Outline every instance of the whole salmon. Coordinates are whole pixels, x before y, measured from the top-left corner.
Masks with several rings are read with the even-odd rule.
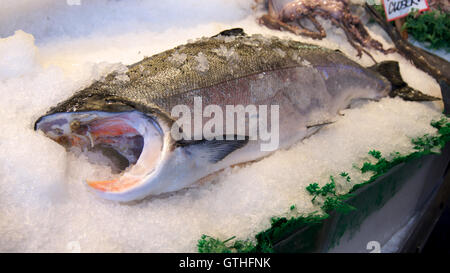
[[[278,149],[286,147],[314,133],[321,127],[330,123],[339,111],[360,100],[376,100],[389,95],[394,96],[397,89],[411,99],[434,99],[416,91],[412,92],[401,79],[396,62],[389,62],[369,70],[349,59],[341,52],[295,41],[257,35],[247,36],[239,29],[232,29],[210,38],[203,38],[147,58],[128,67],[128,71],[117,71],[94,83],[53,108],[36,122],[35,129],[43,131],[47,136],[69,149],[83,150],[93,160],[100,160],[111,166],[115,174],[99,181],[86,181],[88,185],[103,198],[120,201],[129,201],[184,188],[209,175],[230,166],[259,159]],[[244,111],[244,121],[238,121],[229,128],[225,128],[228,121],[215,124],[215,130],[209,130],[214,136],[205,136],[205,130],[196,131],[195,126],[206,127],[211,124],[212,114],[207,110],[215,109],[214,115],[221,113],[233,114],[239,120],[239,109]],[[390,70],[396,79],[396,88],[391,88],[391,82],[375,69]],[[200,109],[202,116],[187,116],[186,111],[191,114]],[[270,119],[268,124],[251,122]],[[244,130],[237,128],[240,123],[246,125]],[[251,132],[266,133],[255,137]],[[257,124],[257,130],[250,128],[252,124]],[[185,111],[181,116],[180,109]]]

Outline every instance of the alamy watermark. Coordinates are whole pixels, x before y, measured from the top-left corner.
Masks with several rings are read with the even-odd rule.
[[[371,253],[381,253],[381,244],[377,241],[369,241],[366,246],[366,249],[371,251],[369,252]]]
[[[66,0],[67,5],[72,6],[77,6],[81,5],[81,0]]]
[[[224,107],[217,105],[207,105],[203,108],[203,102],[201,97],[194,97],[193,114],[190,107],[186,105],[177,105],[173,107],[171,113],[172,117],[178,118],[171,128],[171,136],[175,141],[182,140],[200,140],[204,139],[209,140],[239,140],[260,141],[260,145],[261,151],[273,151],[279,148],[279,105],[225,105]],[[210,118],[205,123],[204,118]],[[223,109],[225,107],[225,114]]]

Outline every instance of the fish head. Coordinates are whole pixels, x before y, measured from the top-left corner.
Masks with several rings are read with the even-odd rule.
[[[103,178],[99,180],[87,180],[86,184],[103,198],[120,201],[129,201],[135,199],[134,193],[138,187],[149,186],[144,184],[152,183],[152,179],[149,179],[162,163],[165,145],[164,131],[157,119],[138,111],[114,112],[92,111],[70,112],[53,113],[42,117],[35,123],[35,130],[41,131],[48,137],[63,146],[68,150],[76,150],[86,154],[90,161],[110,166],[112,171],[111,177]]]

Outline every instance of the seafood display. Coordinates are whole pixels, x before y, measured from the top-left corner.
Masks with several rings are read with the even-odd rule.
[[[399,233],[419,227],[417,213],[438,192],[449,158],[448,136],[450,103],[447,81],[449,52],[415,36],[440,38],[445,15],[442,11],[448,0],[429,0],[431,11],[409,14],[404,20],[411,44],[443,58],[431,57],[391,35],[374,21],[360,0],[338,1],[303,1],[302,12],[294,21],[267,16],[267,0],[155,1],[140,0],[90,1],[32,1],[10,1],[0,9],[0,107],[0,145],[2,152],[0,167],[0,252],[144,253],[279,252],[371,252],[378,247],[383,252],[395,251]],[[387,54],[360,43],[326,15],[346,26],[349,31],[359,34],[359,23],[354,25],[347,13],[359,18],[370,36],[382,43],[384,50],[400,45],[395,53]],[[294,10],[296,0],[271,0],[275,16],[286,6]],[[319,36],[315,39],[276,26],[279,22]],[[259,23],[261,17],[274,22],[275,30]],[[362,58],[348,41],[349,37],[362,51]],[[386,22],[383,5],[374,5]],[[419,31],[429,21],[434,29]],[[375,64],[364,51],[374,55]],[[334,18],[333,4],[338,12]]]
[[[321,39],[326,37],[326,32],[316,18],[318,16],[331,21],[334,25],[343,29],[346,35],[348,41],[358,52],[357,56],[361,57],[363,52],[374,59],[364,48],[373,48],[386,54],[395,52],[395,48],[384,49],[382,44],[378,41],[372,38],[358,16],[352,14],[349,7],[349,0],[292,0],[288,1],[284,0],[268,0],[268,13],[259,18],[260,23],[272,29],[286,30],[294,33],[298,35],[302,35],[317,39]],[[317,30],[313,31],[302,25],[302,19],[309,20]]]
[[[411,100],[431,100],[435,99],[409,87],[401,79],[397,62],[385,62],[368,69],[354,62],[338,51],[295,41],[257,35],[248,36],[240,29],[232,29],[210,38],[203,38],[147,58],[130,66],[126,72],[113,72],[105,78],[78,92],[52,109],[35,123],[35,128],[68,149],[77,149],[94,158],[102,157],[107,159],[117,176],[98,181],[86,181],[90,188],[103,198],[119,201],[130,201],[182,189],[211,174],[230,166],[259,159],[273,152],[260,149],[261,140],[253,140],[236,132],[231,139],[184,138],[179,140],[173,138],[171,131],[177,119],[172,110],[180,104],[195,112],[195,99],[200,97],[205,105],[217,105],[225,112],[227,106],[279,105],[279,148],[285,148],[311,135],[327,124],[331,123],[340,110],[350,107],[355,102],[363,100],[377,100],[386,96],[398,96]],[[205,124],[207,120],[202,118],[201,123]],[[195,116],[190,124],[196,123]]]

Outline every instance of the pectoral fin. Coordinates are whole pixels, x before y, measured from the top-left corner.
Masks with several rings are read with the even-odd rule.
[[[241,148],[245,146],[248,142],[248,137],[244,137],[238,138],[235,136],[233,136],[232,140],[227,140],[227,136],[223,136],[223,140],[219,140],[215,139],[211,140],[205,140],[207,139],[189,141],[183,140],[176,142],[176,146],[185,148],[185,152],[191,154],[195,158],[202,158],[206,160],[211,163],[216,163],[222,160],[228,155],[236,150]],[[228,139],[232,139],[229,136]],[[244,138],[241,140],[239,139]]]
[[[323,127],[324,126],[334,123],[334,121],[325,121],[323,122],[314,124],[310,124],[306,125],[307,130],[308,129],[312,129],[316,128],[319,129]]]
[[[334,121],[329,120],[318,123],[311,124],[307,124],[306,126],[307,130],[306,137],[308,137],[314,134],[320,130],[322,128],[330,124],[334,123]]]

